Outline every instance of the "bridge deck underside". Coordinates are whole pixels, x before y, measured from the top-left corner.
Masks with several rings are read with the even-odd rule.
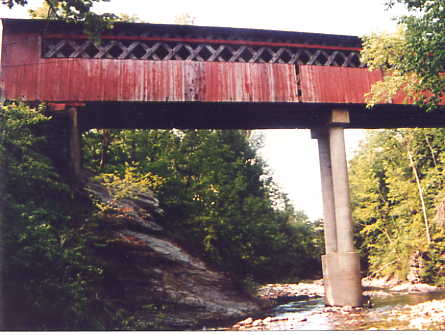
[[[182,129],[273,129],[315,128],[327,126],[332,109],[347,109],[350,113],[350,123],[347,128],[387,128],[432,127],[445,127],[445,110],[439,110],[435,112],[426,113],[413,106],[401,105],[378,105],[371,109],[367,109],[364,104],[329,104],[307,103],[202,103],[196,102],[172,103],[89,103],[79,109],[80,125],[83,129],[102,128],[142,129],[140,128],[165,129],[177,128]]]

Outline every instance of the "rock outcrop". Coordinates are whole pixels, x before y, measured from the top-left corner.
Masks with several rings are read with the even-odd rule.
[[[156,198],[152,192],[148,191],[132,199],[122,199],[114,203],[105,210],[100,218],[101,225],[106,225],[106,236],[102,245],[96,248],[97,257],[107,265],[105,275],[108,295],[127,310],[134,311],[135,318],[159,326],[163,329],[197,329],[220,322],[243,318],[248,314],[257,313],[260,309],[258,302],[242,292],[227,276],[209,268],[203,261],[191,255],[169,238],[168,234],[159,223],[163,213]],[[111,199],[106,189],[99,184],[89,181],[85,188],[96,200],[109,205]]]

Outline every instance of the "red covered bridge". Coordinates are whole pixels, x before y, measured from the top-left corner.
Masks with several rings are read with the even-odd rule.
[[[359,257],[353,246],[353,234],[343,128],[421,127],[441,127],[445,125],[444,112],[423,113],[414,106],[402,105],[400,99],[376,106],[371,111],[365,108],[364,97],[373,83],[382,78],[381,71],[369,72],[359,61],[361,42],[358,37],[321,34],[211,27],[120,23],[103,35],[100,43],[95,44],[82,33],[82,26],[55,21],[3,19],[1,23],[0,76],[0,100],[21,99],[30,103],[47,102],[57,111],[69,110],[71,123],[70,152],[74,178],[80,175],[81,150],[79,129],[102,128],[311,128],[319,146],[324,213],[326,255],[322,257],[327,305],[358,306],[362,304]]]
[[[54,21],[2,19],[2,29],[0,84],[0,97],[7,100],[20,98],[30,102],[42,101],[80,106],[79,120],[83,129],[95,127],[212,128],[311,128],[325,125],[333,108],[347,108],[350,112],[349,127],[366,128],[412,126],[413,120],[417,125],[428,126],[444,125],[445,119],[439,114],[422,115],[413,107],[399,105],[397,100],[391,104],[378,106],[371,112],[365,108],[363,95],[368,92],[372,83],[382,78],[380,71],[370,72],[359,62],[361,42],[358,37],[308,33],[175,25],[120,23],[103,35],[101,43],[96,44],[83,34],[81,26]]]

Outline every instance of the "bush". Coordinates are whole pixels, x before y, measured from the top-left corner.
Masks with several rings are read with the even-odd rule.
[[[3,249],[2,278],[4,311],[4,328],[10,330],[51,330],[86,329],[97,327],[88,312],[90,299],[94,292],[91,284],[101,275],[101,268],[93,264],[87,254],[85,227],[83,220],[87,214],[88,208],[85,203],[79,203],[78,199],[54,168],[50,159],[42,151],[47,145],[45,137],[34,135],[51,119],[43,114],[44,106],[34,109],[20,103],[0,106],[0,146],[2,182],[2,245]]]

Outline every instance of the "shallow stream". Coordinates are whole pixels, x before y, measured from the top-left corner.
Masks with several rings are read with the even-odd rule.
[[[411,319],[410,312],[407,307],[413,305],[438,299],[445,299],[445,292],[415,293],[393,292],[389,293],[383,290],[376,290],[375,296],[371,297],[372,308],[345,310],[338,308],[325,308],[322,298],[310,298],[306,300],[290,302],[273,308],[269,314],[275,322],[265,322],[259,327],[251,330],[388,330],[393,329],[400,330],[413,329],[412,325],[408,325]],[[397,317],[394,317],[394,312],[396,312]]]

